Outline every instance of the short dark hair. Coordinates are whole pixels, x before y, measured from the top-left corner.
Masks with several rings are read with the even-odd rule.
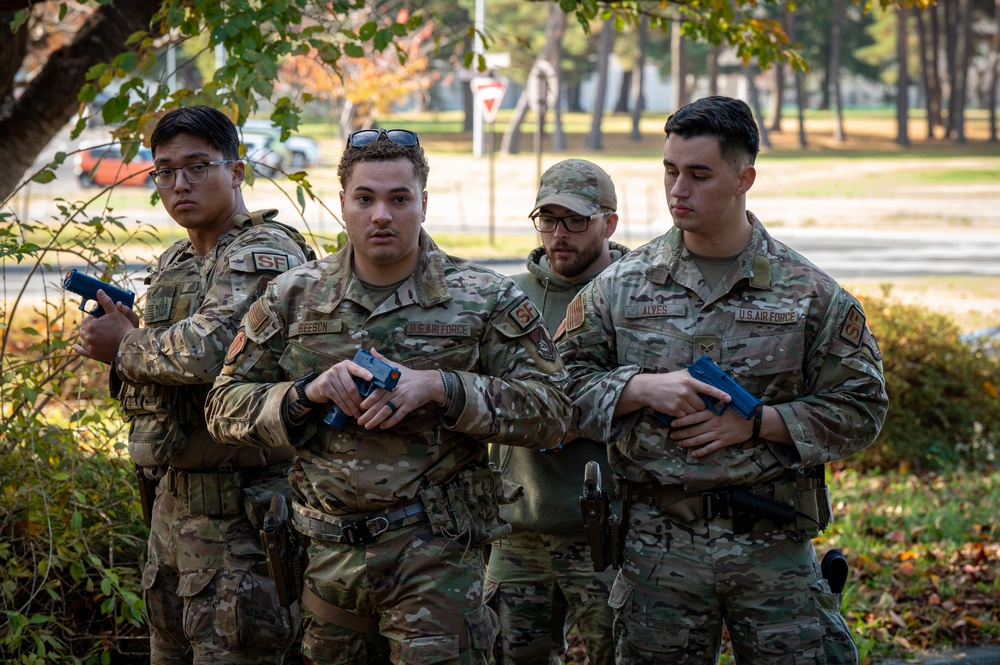
[[[403,146],[389,140],[384,136],[380,136],[377,140],[360,147],[346,146],[339,163],[337,172],[342,186],[345,190],[355,167],[358,163],[372,161],[390,161],[398,159],[408,159],[412,164],[414,174],[420,184],[421,190],[425,190],[429,172],[429,165],[422,147],[418,144],[411,146]]]
[[[668,118],[664,128],[666,135],[676,134],[684,139],[700,136],[713,136],[717,138],[721,155],[733,168],[738,169],[745,165],[753,165],[760,148],[760,135],[751,110],[744,101],[724,96],[710,96],[695,101],[679,109]]]
[[[174,109],[166,113],[157,123],[150,137],[150,147],[154,157],[158,146],[163,144],[184,133],[193,135],[204,140],[210,146],[220,151],[224,159],[239,160],[239,138],[236,127],[226,115],[214,108],[202,104]]]

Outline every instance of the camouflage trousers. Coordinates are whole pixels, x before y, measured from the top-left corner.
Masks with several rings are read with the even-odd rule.
[[[590,665],[611,665],[615,660],[612,634],[613,612],[607,603],[615,573],[612,569],[599,573],[593,571],[588,544],[582,537],[569,534],[547,534],[521,530],[493,545],[487,569],[486,588],[487,603],[496,611],[502,627],[494,651],[495,665],[559,665],[567,647],[566,633],[574,623],[586,647]]]
[[[479,549],[466,543],[433,534],[427,521],[386,532],[375,543],[353,545],[311,540],[303,582],[325,602],[348,612],[378,621],[378,635],[371,636],[323,620],[307,607],[303,608],[303,656],[317,665],[352,665],[358,663],[419,663],[485,665],[499,628],[495,613],[482,603],[484,561]]]
[[[299,619],[297,603],[286,609],[278,605],[274,585],[269,576],[257,529],[245,513],[223,517],[191,515],[187,497],[168,487],[163,479],[158,486],[153,509],[147,557],[142,579],[150,631],[151,665],[175,665],[180,663],[242,665],[293,663],[300,662],[298,653]]]
[[[661,509],[641,503],[633,503],[625,546],[625,560],[612,589],[610,604],[615,608],[616,664],[621,665],[716,663],[719,659],[723,622],[728,630],[737,662],[759,664],[801,662],[843,665],[858,664],[859,653],[839,610],[843,596],[831,593],[828,583],[822,578],[814,547],[809,539],[795,540],[768,521],[759,519],[751,533],[733,534],[732,519],[697,520],[686,525],[664,516]]]

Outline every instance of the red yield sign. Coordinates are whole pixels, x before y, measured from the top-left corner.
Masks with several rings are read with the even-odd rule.
[[[480,109],[483,120],[487,123],[493,123],[499,109],[507,87],[508,82],[506,78],[477,77],[470,81],[470,86]]]

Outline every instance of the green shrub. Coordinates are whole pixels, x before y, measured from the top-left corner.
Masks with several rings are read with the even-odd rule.
[[[962,340],[960,331],[951,319],[924,307],[905,304],[890,298],[890,287],[884,287],[883,296],[863,299],[868,321],[881,349],[889,401],[888,415],[881,435],[871,447],[850,460],[850,465],[861,468],[911,466],[915,469],[934,469],[949,468],[959,464],[974,466],[995,464],[1000,446],[1000,401],[997,390],[1000,380],[1000,356],[989,351],[989,342],[971,343]]]
[[[140,566],[148,533],[141,520],[132,466],[124,452],[123,426],[116,404],[107,397],[107,367],[79,358],[70,348],[79,323],[76,295],[65,299],[58,293],[41,304],[16,298],[0,301],[0,521],[0,653],[5,663],[49,663],[102,664],[148,661],[148,636],[144,624]],[[122,247],[149,231],[126,231],[118,218],[106,217],[86,218],[78,206],[60,205],[64,218],[54,223],[25,222],[8,213],[0,213],[0,261],[30,265],[29,279],[45,265],[59,267],[64,257],[88,264],[90,273],[116,272]]]

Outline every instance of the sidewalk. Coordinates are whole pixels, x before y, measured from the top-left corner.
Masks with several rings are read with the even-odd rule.
[[[879,665],[952,665],[956,663],[963,665],[1000,665],[1000,646],[988,646],[961,649],[919,657],[908,660],[892,660],[878,661]]]

